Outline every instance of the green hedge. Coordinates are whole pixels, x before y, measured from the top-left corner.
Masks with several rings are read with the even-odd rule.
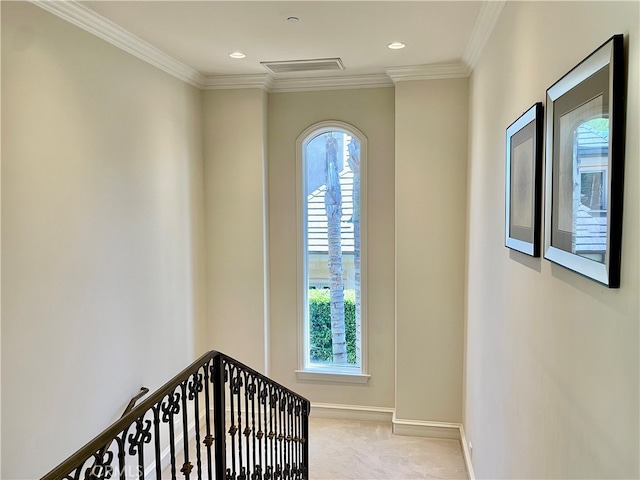
[[[331,320],[330,311],[330,290],[326,289],[309,289],[309,308],[311,336],[310,349],[311,362],[325,363],[331,362],[333,357],[332,348]],[[355,290],[344,290],[345,306],[345,329],[347,345],[347,360],[349,364],[356,364],[356,359],[355,308]]]

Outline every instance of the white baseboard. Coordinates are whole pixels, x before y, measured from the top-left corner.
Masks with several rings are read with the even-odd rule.
[[[463,425],[456,423],[434,422],[411,420],[397,419],[394,413],[392,433],[399,435],[418,436],[436,438],[454,439],[460,441],[464,462],[469,480],[475,480],[475,474],[473,468],[469,446]]]
[[[318,418],[326,418],[361,421],[385,422],[386,423],[391,422],[394,412],[394,408],[380,407],[358,406],[332,404],[312,403],[311,408],[310,416]]]
[[[458,440],[461,444],[463,456],[469,480],[476,480],[471,459],[471,454],[463,425],[458,423],[434,422],[414,420],[397,419],[394,408],[312,403],[310,417],[363,421],[372,421],[384,423],[391,423],[393,433],[397,435],[417,436]]]
[[[465,464],[469,480],[474,480],[476,479],[471,459],[471,452],[469,449],[469,445],[468,440],[466,437],[465,431],[463,425],[460,425],[460,429],[461,443]]]
[[[460,431],[461,425],[456,423],[437,422],[414,420],[399,419],[394,415],[392,421],[392,425],[393,433],[397,435],[419,436],[424,437],[452,439],[460,440],[461,436]]]

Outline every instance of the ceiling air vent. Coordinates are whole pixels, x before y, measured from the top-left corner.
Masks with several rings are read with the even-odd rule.
[[[262,62],[260,63],[273,73],[308,72],[330,70],[346,70],[340,58],[327,58],[325,59],[295,60],[291,61],[284,61]]]

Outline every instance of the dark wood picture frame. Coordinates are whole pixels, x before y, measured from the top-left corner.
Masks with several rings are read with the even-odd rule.
[[[623,35],[614,35],[547,90],[546,103],[545,258],[611,288],[619,287],[620,279],[623,195],[625,116],[625,79]]]
[[[534,257],[540,257],[541,192],[542,184],[542,168],[543,106],[540,101],[531,107],[506,129],[505,211],[505,246]]]

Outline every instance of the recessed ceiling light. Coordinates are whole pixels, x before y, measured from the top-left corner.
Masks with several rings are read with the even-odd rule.
[[[388,46],[389,49],[395,49],[393,50],[405,48],[406,45],[404,43],[400,42],[395,42],[388,44]]]
[[[299,21],[299,17],[293,16],[291,16],[287,18],[287,21],[292,22],[297,22]]]
[[[229,54],[230,57],[236,59],[242,59],[246,57],[246,56],[244,53],[240,52],[234,52]]]

